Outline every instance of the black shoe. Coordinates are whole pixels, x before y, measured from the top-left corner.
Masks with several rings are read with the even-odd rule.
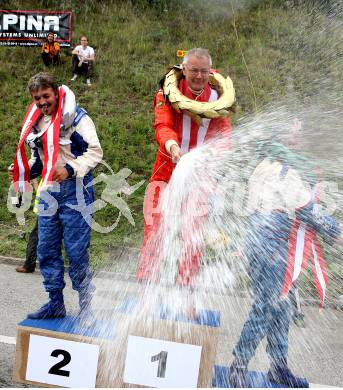
[[[309,388],[309,384],[307,380],[304,378],[300,378],[295,376],[287,366],[284,367],[278,366],[271,368],[268,373],[268,378],[271,383],[280,385],[284,385],[291,388]]]
[[[23,273],[31,273],[35,272],[35,269],[29,269],[24,266],[19,266],[15,268],[16,272]]]

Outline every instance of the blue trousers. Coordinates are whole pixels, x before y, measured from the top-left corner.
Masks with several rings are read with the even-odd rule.
[[[254,355],[259,344],[263,338],[267,337],[267,352],[271,361],[287,361],[288,349],[288,337],[289,327],[292,311],[292,305],[289,297],[284,300],[280,299],[285,273],[288,250],[288,239],[291,223],[286,213],[276,212],[267,217],[257,213],[250,217],[246,241],[246,252],[249,263],[249,273],[253,295],[253,303],[247,320],[244,325],[238,342],[233,351],[234,356],[247,364]]]
[[[81,193],[87,206],[94,201],[94,191],[92,186],[84,188],[92,179],[92,175],[88,174],[84,179],[68,179],[60,183],[59,192],[57,188],[40,193],[40,197],[38,223],[38,233],[39,237],[38,246],[38,258],[41,272],[43,276],[45,288],[47,292],[61,290],[65,287],[64,276],[64,261],[62,255],[62,240],[69,263],[69,275],[71,279],[73,289],[83,293],[93,288],[91,283],[92,275],[89,266],[89,258],[88,249],[90,242],[91,226],[87,223],[87,219],[82,214],[82,209],[76,210],[67,205],[77,205],[81,202],[77,199],[77,187],[82,190],[78,192],[79,197]]]

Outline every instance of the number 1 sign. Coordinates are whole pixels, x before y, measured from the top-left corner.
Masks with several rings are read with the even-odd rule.
[[[42,336],[31,334],[29,344],[28,357],[26,375],[25,380],[67,387],[84,387],[91,388],[95,387],[98,361],[99,351],[99,346],[97,345]]]
[[[128,344],[124,374],[124,382],[132,384],[157,387],[184,387],[193,388],[197,387],[201,354],[202,347],[195,345],[179,343],[168,341],[129,335]]]

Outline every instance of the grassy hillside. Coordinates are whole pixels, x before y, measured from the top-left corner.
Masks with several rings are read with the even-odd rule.
[[[324,46],[330,42],[332,58],[342,51],[335,39],[328,41],[328,15],[318,1],[237,1],[233,0],[191,1],[166,0],[114,1],[85,1],[9,0],[6,4],[6,9],[73,9],[73,40],[76,45],[81,34],[88,35],[90,45],[96,48],[96,72],[91,89],[79,80],[72,84],[69,80],[71,76],[71,58],[69,50],[63,49],[63,65],[52,70],[60,81],[72,87],[81,106],[85,107],[95,122],[104,151],[104,159],[115,172],[125,167],[132,170],[130,184],[149,178],[156,151],[152,126],[152,102],[158,81],[163,74],[167,65],[177,63],[176,50],[196,47],[207,47],[211,52],[215,67],[224,74],[229,74],[233,80],[240,109],[233,122],[246,113],[261,109],[267,104],[286,94],[290,84],[301,99],[309,94],[315,94],[317,86],[314,82],[324,70],[333,82],[342,78],[335,62],[320,57]],[[28,224],[21,227],[7,210],[6,205],[8,183],[6,168],[13,159],[19,129],[30,98],[26,90],[27,81],[33,74],[46,69],[41,61],[38,48],[16,48],[0,47],[0,99],[0,140],[1,165],[0,170],[0,254],[5,255],[23,256],[26,242],[18,237],[19,232],[28,232],[34,220],[33,214],[28,214]],[[139,247],[143,224],[142,207],[145,185],[138,191],[129,197],[128,201],[136,223],[134,228],[122,217],[118,227],[108,235],[94,233],[91,249],[93,262],[97,263],[105,259],[109,246],[122,243]],[[108,206],[96,214],[96,220],[104,226],[111,225],[119,213],[112,206]],[[107,172],[106,167],[102,166],[97,170]]]

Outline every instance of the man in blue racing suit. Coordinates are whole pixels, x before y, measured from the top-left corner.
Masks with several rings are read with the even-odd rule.
[[[231,387],[249,387],[254,385],[247,382],[247,367],[259,344],[265,336],[267,340],[267,352],[270,362],[270,368],[268,375],[270,381],[287,387],[308,387],[308,383],[305,379],[296,377],[288,367],[288,337],[290,321],[292,313],[292,303],[290,297],[282,294],[285,288],[285,281],[291,248],[297,251],[302,247],[307,254],[299,253],[298,259],[313,254],[315,262],[319,251],[316,233],[330,243],[340,235],[341,227],[334,218],[319,212],[309,186],[299,172],[307,165],[304,158],[282,145],[274,143],[265,148],[265,157],[256,167],[249,181],[249,209],[250,213],[246,237],[246,254],[249,265],[249,273],[254,298],[251,310],[241,332],[240,337],[233,351],[234,360],[230,367],[229,380]],[[317,272],[322,273],[320,266]]]
[[[93,290],[92,276],[89,266],[89,256],[88,251],[91,229],[89,216],[72,207],[83,202],[88,206],[94,202],[94,192],[92,184],[92,170],[102,159],[103,154],[93,122],[86,111],[77,107],[73,92],[66,86],[58,86],[53,76],[47,73],[38,73],[29,80],[28,87],[34,103],[30,107],[24,122],[22,133],[31,150],[31,158],[25,163],[21,164],[25,159],[21,154],[18,159],[18,151],[14,171],[14,181],[20,183],[20,169],[25,173],[25,166],[29,168],[28,178],[32,178],[42,175],[39,192],[38,215],[38,258],[45,288],[49,295],[49,302],[33,313],[28,314],[28,318],[37,319],[65,317],[66,313],[63,296],[64,280],[64,264],[61,249],[63,241],[69,264],[69,275],[72,281],[72,288],[79,292],[80,318],[91,314],[90,305]],[[29,115],[33,117],[31,128],[26,130],[25,126]],[[54,149],[56,157],[52,159]],[[16,176],[16,163],[18,172]]]

